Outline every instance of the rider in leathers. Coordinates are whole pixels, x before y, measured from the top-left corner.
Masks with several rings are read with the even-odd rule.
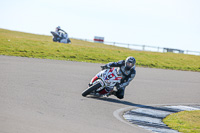
[[[58,28],[57,26],[55,32],[58,36],[58,38],[53,38],[53,41],[56,42],[62,42],[62,39],[66,39],[67,41],[68,37],[68,35],[64,30],[63,31],[59,25]]]
[[[124,95],[125,87],[129,85],[130,81],[134,78],[136,74],[135,65],[136,61],[134,57],[127,57],[126,60],[121,60],[117,62],[111,62],[103,66],[101,66],[102,69],[106,69],[112,67],[119,67],[118,69],[118,73],[121,73],[122,75],[121,83],[120,83],[116,85],[117,90],[118,91],[113,94],[120,99],[123,99],[124,97]]]

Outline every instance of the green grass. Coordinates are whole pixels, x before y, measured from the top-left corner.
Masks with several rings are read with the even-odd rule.
[[[19,56],[25,57],[40,58],[48,59],[65,60],[78,61],[85,62],[102,63],[106,63],[125,59],[126,57],[131,56],[135,57],[137,61],[137,66],[141,66],[154,68],[171,69],[177,70],[196,71],[200,72],[200,56],[180,54],[170,53],[163,53],[140,51],[135,51],[124,48],[114,46],[106,45],[99,43],[93,43],[79,40],[71,39],[72,44],[64,44],[52,42],[52,37],[50,36],[39,35],[20,32],[7,30],[3,29],[0,29],[0,55]],[[193,116],[188,116],[185,121],[188,121],[188,119],[192,118],[193,124],[185,126],[189,129],[186,132],[190,130],[196,132],[200,132],[199,127],[199,120],[200,116],[198,111],[198,115],[194,112]],[[182,124],[184,122],[179,121],[179,117],[175,115],[174,120]],[[168,121],[172,118],[163,120],[167,123],[174,125],[173,121]],[[195,127],[191,129],[192,125],[195,125]],[[177,130],[181,129],[178,125]]]
[[[146,67],[168,69],[180,70],[193,71],[200,71],[200,56],[171,53],[145,52],[147,51],[136,51],[125,48],[101,44],[102,43],[95,43],[89,42],[73,39],[71,38],[72,44],[64,44],[52,42],[52,37],[50,36],[39,35],[20,32],[7,30],[3,29],[0,29],[0,55],[20,56],[25,57],[41,58],[61,60],[66,60],[86,62],[101,63],[106,63],[125,59],[126,57],[131,56],[135,57],[137,62],[136,65]]]
[[[189,133],[200,133],[200,110],[195,110],[197,111],[185,111],[177,113],[172,114],[166,117],[163,121],[166,125],[167,124],[170,128],[180,131],[178,132]]]

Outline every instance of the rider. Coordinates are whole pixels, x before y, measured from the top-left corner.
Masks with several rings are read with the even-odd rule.
[[[120,83],[116,85],[117,90],[118,91],[113,94],[120,99],[123,99],[124,97],[124,95],[125,87],[129,85],[130,81],[134,78],[136,74],[135,65],[136,61],[135,58],[130,56],[131,57],[127,57],[126,60],[121,60],[117,62],[111,62],[103,66],[101,66],[102,69],[106,69],[112,67],[119,67],[118,70],[119,73],[122,73],[122,76],[121,83]]]
[[[68,39],[68,35],[65,31],[60,28],[60,26],[59,26],[57,28],[56,26],[55,34],[56,32],[59,37],[60,37],[59,40],[60,38],[59,43],[60,41],[60,40],[64,38]],[[65,33],[63,35],[62,31],[63,32]],[[60,32],[61,30],[62,32]]]

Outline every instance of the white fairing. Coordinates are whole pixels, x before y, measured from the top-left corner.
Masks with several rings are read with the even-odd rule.
[[[109,68],[111,69],[107,69],[103,70],[96,75],[103,83],[103,87],[115,88],[113,87],[118,83],[120,83],[121,78],[122,80],[122,75],[119,75],[117,72],[117,68]]]
[[[63,37],[64,38],[59,41],[62,43],[68,43],[68,34],[62,34]]]
[[[61,39],[60,43],[67,43],[67,39]]]

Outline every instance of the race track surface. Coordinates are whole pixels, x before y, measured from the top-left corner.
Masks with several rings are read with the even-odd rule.
[[[139,105],[143,105],[154,106],[162,104],[164,105],[199,104],[200,100],[200,73],[198,72],[179,71],[144,68],[136,67],[137,74],[135,78],[126,89],[125,97],[122,101],[113,96],[106,98],[86,98],[81,96],[82,91],[87,88],[88,83],[95,74],[100,71],[100,64],[66,61],[49,60],[18,57],[0,56],[0,133],[84,133],[131,133],[135,132],[146,133],[150,132],[141,128],[124,123],[117,119],[113,114],[118,109],[129,107],[135,107]]]

